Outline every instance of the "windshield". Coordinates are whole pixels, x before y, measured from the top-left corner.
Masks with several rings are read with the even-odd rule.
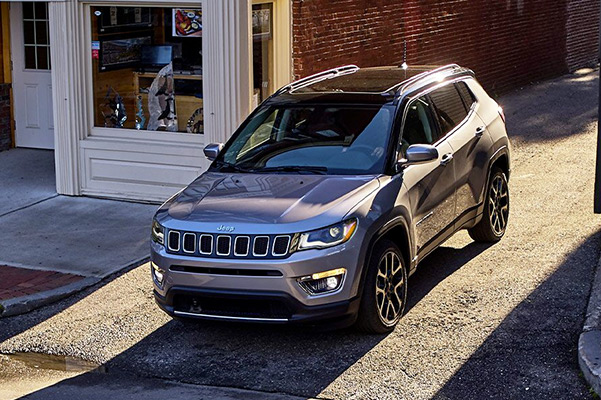
[[[276,106],[266,107],[255,114],[233,138],[218,158],[213,166],[219,170],[230,169],[240,172],[278,172],[336,174],[375,174],[384,172],[390,130],[395,108],[388,106],[366,107],[354,106],[306,105],[304,106]]]

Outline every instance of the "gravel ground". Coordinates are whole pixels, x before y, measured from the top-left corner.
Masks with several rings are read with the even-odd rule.
[[[462,231],[429,257],[410,281],[410,309],[392,334],[366,337],[352,331],[324,332],[278,327],[208,323],[186,324],[168,319],[153,303],[148,266],[139,267],[77,296],[29,314],[0,320],[0,352],[33,351],[74,356],[107,365],[109,373],[124,373],[196,383],[327,398],[469,399],[492,398],[590,398],[577,364],[577,341],[583,322],[591,281],[601,245],[599,217],[592,214],[596,122],[597,78],[589,71],[533,86],[502,98],[513,144],[513,173],[510,181],[511,199],[510,223],[505,239],[493,246],[476,244]]]

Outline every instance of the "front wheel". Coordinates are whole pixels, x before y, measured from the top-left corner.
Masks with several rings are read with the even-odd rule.
[[[361,330],[370,333],[384,333],[392,331],[404,313],[407,297],[407,271],[403,257],[399,249],[391,240],[381,240],[374,248],[368,265],[356,327]]]
[[[509,192],[507,179],[505,174],[500,168],[496,168],[492,171],[485,200],[485,204],[483,216],[480,222],[472,228],[468,230],[469,235],[476,241],[481,242],[498,242],[503,236],[507,227],[509,212]]]

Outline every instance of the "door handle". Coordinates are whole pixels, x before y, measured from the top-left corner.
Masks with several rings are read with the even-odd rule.
[[[475,136],[479,138],[483,136],[485,129],[486,129],[485,126],[481,126],[476,129]]]
[[[448,154],[443,155],[441,159],[440,164],[441,165],[445,166],[452,161],[453,157],[454,156],[450,153],[446,153]]]

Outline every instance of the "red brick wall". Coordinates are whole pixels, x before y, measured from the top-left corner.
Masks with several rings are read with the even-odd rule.
[[[303,76],[328,68],[352,62],[362,67],[401,64],[403,57],[403,40],[407,42],[408,64],[442,64],[454,62],[473,69],[484,86],[491,91],[498,93],[535,81],[558,75],[597,59],[596,42],[590,33],[598,27],[598,10],[593,16],[590,10],[595,0],[506,0],[484,1],[460,0],[293,0],[293,59],[295,76]],[[566,42],[568,28],[572,35],[569,48]]]
[[[567,52],[567,65],[570,70],[574,70],[580,67],[589,65],[597,62],[599,47],[599,20],[600,4],[599,0],[568,0],[567,38],[566,44]]]
[[[0,151],[9,149],[11,146],[11,128],[10,119],[11,115],[10,108],[10,84],[0,84]]]

